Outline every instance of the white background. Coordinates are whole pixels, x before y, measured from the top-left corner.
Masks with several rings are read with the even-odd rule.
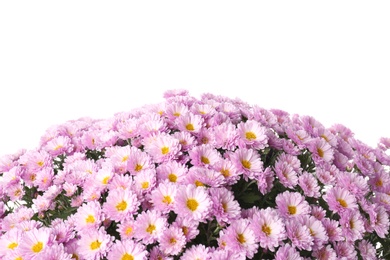
[[[32,149],[38,145],[40,138],[50,126],[86,116],[98,119],[111,117],[115,113],[163,101],[163,92],[170,89],[187,89],[195,98],[206,92],[242,100],[266,108],[277,108],[293,114],[311,115],[327,127],[339,122],[355,132],[355,137],[372,146],[383,136],[390,137],[389,99],[390,73],[390,1],[75,1],[0,1],[0,155],[14,153],[23,148]]]

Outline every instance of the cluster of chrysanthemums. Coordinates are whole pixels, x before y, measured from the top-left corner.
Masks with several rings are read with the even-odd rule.
[[[24,150],[16,154],[3,156],[0,161],[1,180],[0,185],[0,259],[106,259],[110,260],[159,259],[208,259],[215,260],[264,259],[376,259],[389,257],[390,157],[386,152],[390,146],[390,138],[381,138],[377,148],[372,148],[354,138],[353,132],[340,124],[327,128],[310,116],[291,115],[284,111],[253,106],[239,100],[204,93],[198,101],[184,90],[169,90],[164,95],[166,102],[116,114],[107,120],[78,119],[48,129],[36,150]]]

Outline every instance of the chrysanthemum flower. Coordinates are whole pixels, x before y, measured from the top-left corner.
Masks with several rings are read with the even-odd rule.
[[[233,151],[238,145],[238,141],[239,135],[236,127],[234,124],[224,121],[226,122],[224,122],[213,127],[213,131],[216,133],[225,133],[223,134],[215,134],[215,139],[216,145],[215,143],[216,148],[221,148],[227,150]]]
[[[301,250],[311,251],[312,249],[313,243],[314,245],[313,240],[314,240],[310,233],[310,229],[305,225],[301,224],[296,218],[294,219],[290,219],[286,221],[286,228],[287,236],[293,246],[298,249]]]
[[[342,233],[346,240],[349,241],[355,241],[363,238],[363,235],[365,231],[363,219],[359,211],[355,210],[345,210],[340,214],[341,216],[339,222],[342,229]]]
[[[312,139],[308,145],[308,148],[312,154],[313,159],[316,163],[320,164],[324,161],[325,162],[331,162],[333,159],[333,152],[332,147],[327,141],[322,138],[314,138],[316,139]]]
[[[155,209],[163,213],[167,213],[172,210],[174,209],[175,199],[177,191],[177,185],[167,180],[165,181],[160,183],[156,188],[151,191],[150,197],[150,201],[153,205],[154,209]]]
[[[142,195],[151,191],[156,185],[156,170],[154,169],[149,169],[143,171],[139,173],[134,176],[134,188],[135,192],[139,195]]]
[[[366,260],[375,260],[377,259],[376,254],[376,250],[374,246],[369,242],[368,241],[363,239],[364,240],[359,241],[358,243],[358,247],[359,253],[362,258]]]
[[[188,172],[183,180],[182,184],[192,184],[196,186],[217,187],[221,187],[224,183],[225,180],[221,172],[211,169],[203,167],[197,166],[192,166],[188,171]]]
[[[179,130],[184,131],[195,134],[199,132],[202,127],[204,123],[204,122],[203,118],[199,115],[194,114],[190,112],[188,112],[188,113],[176,119],[175,121]]]
[[[134,237],[138,240],[142,241],[146,245],[151,244],[157,241],[157,238],[161,235],[162,231],[166,228],[167,224],[167,219],[159,212],[155,210],[144,211],[139,214],[136,219],[134,224]]]
[[[140,204],[135,193],[134,193],[129,189],[124,189],[118,188],[114,190],[109,190],[108,195],[105,202],[102,207],[103,209],[103,213],[105,213],[107,217],[115,221],[121,221],[137,211]]]
[[[172,121],[181,116],[186,115],[189,111],[189,110],[188,106],[182,103],[178,102],[173,102],[175,103],[171,103],[167,104],[165,111],[165,115]]]
[[[70,152],[73,148],[72,142],[70,138],[66,136],[57,136],[48,142],[43,149],[47,151],[50,155],[54,157],[64,153],[66,153]]]
[[[319,249],[313,250],[313,251],[312,255],[318,260],[338,260],[337,255],[335,251],[330,244]]]
[[[298,222],[302,225],[303,225],[307,226],[310,232],[310,235],[313,239],[314,245],[313,243],[313,248],[315,249],[320,248],[328,241],[328,237],[326,233],[326,231],[321,221],[310,215],[302,215],[297,218]]]
[[[350,241],[339,241],[334,244],[334,248],[337,254],[339,260],[340,259],[357,259],[357,253],[355,249],[354,243]]]
[[[327,218],[325,218],[321,220],[321,221],[326,231],[326,233],[329,239],[329,241],[333,242],[340,241],[344,239],[342,235],[342,231],[338,221],[333,219]]]
[[[103,219],[102,214],[102,210],[100,205],[99,202],[95,201],[90,201],[78,208],[77,211],[73,216],[74,220],[74,224],[77,231],[83,231],[89,229],[95,229],[99,227]]]
[[[234,164],[238,170],[242,171],[247,178],[255,178],[256,174],[257,174],[263,171],[263,162],[261,161],[259,153],[256,150],[243,148],[242,149],[238,149],[233,153],[229,156]]]
[[[49,228],[34,228],[34,229],[24,232],[20,242],[19,248],[19,252],[23,255],[23,259],[39,259],[40,256],[46,249],[47,251],[50,246],[51,241],[50,238],[51,233]]]
[[[234,220],[238,219],[241,214],[241,209],[239,203],[235,200],[233,192],[224,187],[219,188],[210,188],[209,191],[210,197],[212,201],[213,208],[212,212],[219,224],[220,223],[229,223]]]
[[[190,151],[189,150],[189,155],[191,160],[191,164],[195,166],[198,166],[209,167],[213,165],[221,159],[221,157],[219,153],[210,145],[207,145],[203,144],[201,145],[196,147]]]
[[[158,181],[163,182],[164,180],[168,180],[173,183],[180,183],[183,181],[184,177],[187,173],[188,169],[184,166],[186,165],[181,164],[176,161],[170,161],[165,163],[159,164],[159,165],[156,169]]]
[[[123,240],[116,240],[115,242],[110,249],[109,254],[108,252],[107,259],[110,260],[116,260],[120,259],[125,260],[146,260],[148,255],[148,253],[144,245],[140,243],[134,241],[130,239],[122,241]]]
[[[205,221],[209,214],[212,204],[211,200],[207,192],[204,187],[198,187],[194,185],[180,185],[176,197],[175,211],[178,216],[187,217],[192,219],[196,221],[201,221],[201,222]]]
[[[157,133],[159,134],[152,135],[144,139],[143,144],[144,142],[144,148],[147,153],[153,158],[154,162],[159,163],[169,161],[175,159],[179,152],[180,148],[179,140],[165,133]]]
[[[329,206],[329,209],[334,211],[337,212],[341,212],[345,210],[346,209],[357,209],[358,205],[357,205],[355,196],[354,196],[347,190],[343,188],[339,187],[333,187],[326,191],[328,192],[324,195],[324,198],[327,202]]]
[[[281,241],[285,239],[286,237],[285,225],[283,219],[280,217],[278,212],[274,209],[270,208],[262,209],[254,212],[252,219],[251,224],[250,224],[253,230],[257,240],[260,242],[260,246],[274,252],[276,247],[280,245]]]
[[[147,153],[140,150],[139,149],[132,146],[130,150],[129,158],[127,162],[127,168],[130,173],[130,174],[135,175],[140,172],[145,170],[154,169],[154,165],[150,157]]]
[[[318,186],[318,182],[316,178],[313,175],[313,174],[306,172],[303,173],[303,174],[298,177],[298,183],[301,188],[303,191],[305,196],[316,198],[319,198],[321,195],[320,191],[320,187]]]
[[[109,251],[110,247],[112,246],[113,238],[106,232],[104,228],[99,228],[98,230],[94,229],[90,229],[81,233],[80,234],[80,238],[77,242],[78,248],[79,246],[79,251],[80,255],[86,259],[97,260],[101,259],[106,256]]]
[[[245,122],[240,122],[237,126],[238,133],[240,138],[238,142],[240,148],[248,148],[259,149],[259,150],[263,149],[268,146],[267,141],[268,141],[268,137],[266,134],[266,128],[263,126],[258,122],[254,120],[248,120]]]
[[[279,248],[275,255],[275,260],[287,260],[285,259],[292,260],[303,260],[298,251],[296,251],[296,249],[289,244],[288,243],[280,247]]]
[[[199,233],[200,232],[198,228],[199,222],[192,220],[194,219],[182,217],[178,216],[172,224],[172,225],[181,229],[186,239],[186,242],[189,242],[196,237]]]
[[[186,239],[183,233],[182,229],[179,228],[174,226],[171,226],[164,230],[163,230],[161,235],[158,240],[159,242],[160,249],[167,255],[177,255],[181,252],[184,247],[186,243]]]
[[[15,250],[19,247],[21,241],[22,235],[22,230],[15,228],[13,228],[7,232],[3,233],[1,237],[0,238],[0,257],[3,257],[11,253],[9,252]]]
[[[134,237],[134,231],[135,221],[132,216],[123,220],[119,223],[118,222],[117,230],[116,230],[119,234],[122,241],[125,240],[130,239]]]
[[[200,260],[210,260],[210,249],[201,244],[197,244],[199,245],[192,245],[191,247],[187,248],[183,254],[180,259],[183,260],[191,260],[195,259]]]
[[[295,217],[301,215],[309,214],[311,210],[309,204],[305,199],[300,193],[296,192],[284,191],[286,192],[281,193],[277,195],[275,200],[276,204],[276,206],[280,214],[285,218],[290,218]]]
[[[221,234],[220,239],[227,242],[225,248],[232,251],[237,252],[241,252],[245,253],[246,257],[251,258],[253,257],[257,250],[258,246],[256,242],[255,234],[250,224],[250,220],[246,219],[239,219],[232,222]]]

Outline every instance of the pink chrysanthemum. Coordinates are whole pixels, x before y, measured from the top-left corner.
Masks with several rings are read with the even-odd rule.
[[[354,196],[347,190],[343,188],[339,187],[333,187],[326,191],[328,192],[324,195],[324,198],[328,204],[329,205],[329,209],[338,213],[343,211],[347,209],[357,209],[358,205],[357,205],[355,196]]]
[[[346,210],[341,213],[341,216],[339,222],[342,229],[342,233],[346,240],[349,241],[355,241],[359,239],[362,239],[365,231],[363,219],[359,211],[355,210]]]
[[[304,225],[295,219],[290,219],[286,221],[286,226],[287,236],[291,242],[292,245],[296,248],[300,250],[301,250],[312,251],[313,241],[314,240],[310,233],[310,229],[305,225]]]
[[[196,221],[205,221],[209,214],[212,203],[206,190],[204,187],[198,187],[194,185],[190,185],[184,186],[179,186],[176,198],[175,211],[179,216],[186,217],[190,218]]]
[[[275,255],[275,260],[303,260],[298,251],[296,251],[296,249],[289,244],[286,244],[280,247],[279,248]]]
[[[193,245],[185,250],[183,254],[180,259],[183,260],[194,260],[192,259],[201,260],[211,260],[210,257],[210,249],[201,244],[197,245]]]
[[[180,150],[180,145],[178,140],[170,135],[163,133],[158,133],[158,134],[150,136],[143,141],[145,151],[153,158],[154,162],[159,163],[168,161],[176,158]]]
[[[232,161],[238,170],[242,171],[247,178],[255,178],[256,174],[257,174],[263,171],[263,162],[262,162],[259,154],[256,150],[243,148],[242,149],[238,149],[233,153],[232,153],[230,157]]]
[[[203,118],[199,115],[194,114],[190,112],[188,112],[188,113],[176,119],[175,121],[179,129],[179,130],[188,132],[193,133],[195,134],[199,132],[203,125]]]
[[[165,181],[160,183],[156,188],[151,191],[150,197],[150,201],[153,205],[154,209],[155,209],[163,213],[167,213],[172,210],[174,209],[175,199],[177,191],[177,185],[167,180]]]
[[[22,237],[18,248],[19,252],[23,255],[23,259],[39,259],[40,256],[46,249],[47,251],[50,246],[51,241],[50,238],[51,233],[49,228],[34,228],[34,229],[24,232]]]
[[[162,231],[166,228],[167,224],[167,219],[159,212],[155,210],[142,211],[137,217],[135,221],[134,230],[134,236],[137,240],[141,241],[146,245],[151,244],[157,241],[157,238],[161,235]]]
[[[130,239],[134,237],[134,232],[135,220],[131,217],[123,220],[118,224],[117,229],[116,231],[118,232],[122,241],[125,240]]]
[[[339,225],[339,221],[333,219],[325,218],[321,220],[321,221],[325,229],[330,242],[334,242],[343,240],[342,231],[340,226]]]
[[[130,148],[130,152],[129,157],[127,161],[127,168],[130,173],[131,174],[135,175],[142,171],[147,170],[154,169],[154,165],[149,155],[145,152],[143,152],[137,148],[133,146]]]
[[[276,204],[276,206],[280,214],[285,218],[290,218],[295,217],[301,215],[309,214],[311,210],[309,204],[305,199],[300,193],[296,192],[284,191],[286,192],[281,193],[277,195],[275,200]]]
[[[115,221],[121,221],[137,211],[138,207],[139,207],[140,203],[137,198],[136,194],[135,194],[129,189],[124,189],[118,188],[114,190],[109,190],[108,195],[106,201],[103,205],[103,211],[107,217]]]
[[[259,211],[255,211],[252,218],[251,226],[254,231],[257,240],[259,241],[262,248],[266,248],[274,253],[276,247],[280,245],[281,241],[285,239],[286,235],[285,226],[283,220],[275,209],[271,208],[267,208],[265,209],[260,209]]]
[[[77,242],[79,249],[79,253],[84,259],[97,260],[101,259],[106,256],[109,250],[112,245],[113,239],[109,234],[107,234],[104,228],[99,228],[98,230],[94,229],[90,229],[81,233],[80,238]]]
[[[89,229],[95,229],[99,227],[103,219],[102,214],[102,212],[100,204],[96,201],[90,201],[78,208],[77,211],[73,216],[75,228],[78,231],[83,231]]]
[[[162,231],[161,235],[158,240],[160,249],[162,250],[164,254],[172,256],[177,255],[181,252],[184,247],[186,243],[186,239],[183,233],[182,229],[179,228],[174,226],[172,226]]]
[[[334,248],[337,254],[339,260],[340,259],[346,259],[348,260],[357,259],[357,253],[355,249],[354,243],[349,241],[339,241],[334,244]]]
[[[313,175],[313,174],[306,172],[305,172],[300,176],[298,178],[298,183],[301,188],[303,191],[305,196],[316,198],[319,198],[321,195],[320,191],[320,187],[318,186],[318,182],[316,178]]]
[[[316,139],[312,139],[308,145],[308,147],[312,155],[313,160],[317,163],[320,164],[323,162],[331,162],[333,159],[333,152],[332,147],[327,141],[322,138],[314,138]]]
[[[184,164],[181,164],[176,161],[168,161],[170,162],[163,163],[159,165],[156,169],[157,174],[157,178],[159,182],[163,182],[164,180],[168,180],[173,183],[180,183],[183,181],[184,177],[187,173],[188,170]]]
[[[216,164],[213,165],[213,169],[216,171],[220,172],[224,178],[224,183],[227,185],[231,185],[235,184],[238,180],[240,176],[240,175],[237,168],[235,166],[229,159],[221,159],[223,160],[219,160]]]
[[[303,225],[307,226],[310,232],[310,235],[313,239],[314,245],[313,243],[313,248],[315,249],[322,248],[324,244],[328,242],[328,237],[326,233],[326,231],[321,221],[310,215],[301,215],[303,216],[299,216],[297,220],[299,221],[301,225]]]
[[[328,245],[321,248],[322,249],[313,250],[313,251],[312,255],[318,260],[336,260],[338,259],[337,255],[335,251],[332,247],[331,245]]]
[[[198,228],[199,222],[193,220],[189,218],[185,218],[178,216],[172,224],[172,225],[181,229],[186,239],[186,242],[189,242],[196,237],[199,233],[200,232]]]
[[[260,124],[260,123],[254,120],[248,120],[245,122],[240,122],[237,126],[238,133],[240,137],[240,138],[238,142],[240,148],[248,148],[259,149],[259,150],[263,149],[268,146],[267,141],[268,141],[268,137],[266,134],[266,128]]]
[[[189,155],[191,160],[191,164],[195,166],[211,167],[213,165],[221,159],[220,154],[211,145],[207,145],[203,144],[201,145],[196,147],[190,151],[189,150]]]
[[[234,220],[238,219],[241,214],[241,209],[239,203],[235,200],[233,192],[223,187],[219,188],[210,188],[209,193],[212,201],[213,209],[213,214],[218,222],[219,223],[229,223]]]
[[[220,239],[226,241],[226,245],[225,248],[232,251],[237,252],[241,252],[245,253],[246,257],[251,259],[257,251],[258,245],[256,242],[255,234],[250,224],[250,220],[246,219],[240,219],[232,222],[221,234]]]
[[[108,252],[107,259],[110,260],[116,260],[120,259],[125,260],[146,260],[148,255],[148,253],[144,245],[140,243],[134,241],[130,239],[122,241],[117,239],[110,249],[109,254]]]
[[[196,166],[192,166],[188,171],[188,172],[183,181],[183,184],[188,185],[188,184],[192,184],[196,186],[216,187],[220,187],[224,184],[225,180],[221,172],[216,171],[212,169],[209,169],[204,167]]]
[[[9,255],[12,251],[17,250],[20,245],[21,239],[23,234],[21,230],[16,228],[14,228],[3,234],[0,238],[0,258]]]
[[[374,246],[369,242],[366,240],[362,240],[358,242],[358,249],[361,257],[366,260],[375,260],[377,259],[376,254],[376,250]]]

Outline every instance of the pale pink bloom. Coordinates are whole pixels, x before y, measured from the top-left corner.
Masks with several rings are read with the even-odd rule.
[[[189,184],[191,185],[183,185],[179,186],[176,197],[175,211],[178,216],[187,217],[192,219],[198,221],[204,222],[208,216],[211,210],[212,204],[211,200],[205,188],[203,187],[199,187]]]
[[[303,174],[298,177],[298,183],[301,188],[303,191],[305,196],[311,197],[318,198],[321,196],[320,189],[317,179],[313,176],[313,174],[306,172],[303,173]]]
[[[337,178],[337,185],[346,189],[356,196],[358,198],[364,197],[369,191],[369,187],[366,179],[362,176],[352,172],[338,172],[340,173],[336,176]]]
[[[191,164],[195,166],[200,166],[209,167],[213,165],[217,162],[222,159],[220,155],[214,147],[210,145],[206,144],[202,144],[202,145],[194,147],[193,149],[189,151],[189,155],[191,160]]]
[[[188,112],[188,113],[177,118],[175,121],[179,130],[188,132],[196,134],[197,133],[198,133],[203,126],[204,122],[203,118],[199,115],[194,114],[190,112]]]
[[[137,148],[133,146],[130,149],[129,159],[127,161],[128,165],[127,166],[128,171],[133,175],[137,175],[140,172],[146,170],[154,169],[154,165],[149,155],[145,152],[143,152]]]
[[[65,182],[62,187],[65,192],[65,196],[70,197],[72,197],[75,193],[77,190],[78,186],[67,182]]]
[[[250,220],[246,219],[238,219],[240,220],[235,220],[220,234],[220,239],[226,242],[226,249],[236,252],[241,252],[245,253],[246,257],[251,259],[257,251],[258,247],[256,240],[255,234],[250,224]]]
[[[142,195],[147,193],[154,189],[156,185],[156,170],[154,169],[147,169],[149,170],[144,170],[138,173],[134,176],[134,188],[135,192],[139,195]]]
[[[295,218],[296,219],[290,219],[286,221],[286,226],[287,236],[291,242],[294,247],[300,250],[312,251],[312,247],[314,243],[314,239],[311,235],[310,233],[310,229],[305,225],[301,223]]]
[[[337,168],[337,167],[333,165],[328,169],[326,169],[321,167],[317,167],[315,171],[315,174],[318,179],[322,184],[327,185],[334,185],[336,182],[336,175],[340,172]]]
[[[173,103],[170,103],[166,105],[165,113],[169,120],[173,121],[177,118],[181,116],[185,115],[189,112],[189,108],[184,104],[177,102]]]
[[[173,226],[172,226],[162,231],[162,235],[158,238],[160,250],[161,249],[165,255],[177,255],[181,252],[184,247],[186,243],[186,239],[181,228]]]
[[[170,135],[163,133],[158,133],[148,137],[143,140],[144,145],[144,149],[153,159],[155,163],[159,163],[169,161],[175,159],[178,155],[180,151],[180,145],[178,140]]]
[[[296,249],[289,244],[286,244],[280,247],[279,248],[275,255],[275,260],[304,260],[300,255],[298,251],[296,251]]]
[[[48,228],[42,228],[36,229],[37,228],[24,232],[20,242],[19,248],[19,252],[23,255],[23,259],[40,259],[41,254],[50,247],[50,229]]]
[[[123,220],[133,214],[138,210],[140,203],[137,198],[136,194],[129,189],[124,189],[118,188],[113,190],[109,190],[108,195],[105,202],[102,207],[104,212],[106,216],[112,220],[119,222]]]
[[[274,169],[275,173],[279,180],[281,184],[288,188],[289,188],[293,189],[298,183],[298,174],[291,165],[286,162],[280,161],[278,160],[275,164]]]
[[[320,249],[313,250],[313,251],[312,255],[318,260],[336,260],[338,259],[337,255],[335,251],[332,247],[331,245],[326,245],[328,246],[325,246]]]
[[[15,226],[15,228],[16,228],[23,231],[29,231],[34,229],[38,229],[42,227],[43,225],[43,223],[35,220],[22,220],[22,221],[17,223]]]
[[[325,229],[330,242],[340,241],[344,239],[342,235],[342,231],[338,221],[333,219],[325,218],[321,220],[321,221]]]
[[[256,180],[257,182],[258,190],[264,195],[270,192],[273,187],[274,183],[275,176],[274,171],[270,168],[272,167],[266,167],[263,172],[259,174],[259,175]]]
[[[19,151],[20,154],[9,154],[0,156],[0,172],[4,173],[11,170],[13,168],[18,165],[18,163],[17,161],[22,154],[22,151]]]
[[[389,191],[390,181],[390,173],[383,170],[380,171],[374,173],[374,174],[368,181],[369,184],[371,189],[375,191],[382,192],[387,193],[385,192]]]
[[[305,148],[308,146],[306,145],[310,140],[311,138],[309,134],[303,129],[296,129],[292,127],[287,127],[286,129],[286,133],[289,138],[301,149]]]
[[[71,221],[59,219],[56,219],[51,222],[52,235],[57,243],[65,243],[69,241],[75,237],[75,234],[74,227],[71,222]]]
[[[186,239],[186,242],[190,242],[193,239],[199,234],[199,230],[198,228],[199,222],[193,220],[189,218],[185,218],[178,216],[172,224],[172,225],[181,229]]]
[[[188,151],[192,149],[196,144],[196,140],[194,136],[191,134],[192,133],[179,131],[174,133],[173,134],[172,136],[178,140],[181,146],[183,152],[184,151]]]
[[[170,256],[165,255],[162,251],[158,245],[156,246],[155,246],[150,249],[150,253],[149,258],[148,260],[173,260],[174,258]]]
[[[375,247],[368,241],[366,240],[362,240],[358,242],[358,249],[361,257],[366,260],[375,260],[377,259],[376,255],[376,251]]]
[[[140,128],[139,133],[143,138],[144,138],[152,134],[160,132],[164,132],[167,128],[166,124],[159,114],[155,113],[148,113],[150,114],[145,114],[141,116],[139,123]]]
[[[308,148],[312,154],[312,157],[315,162],[320,164],[324,162],[331,162],[333,159],[333,151],[332,147],[325,139],[321,138],[316,138],[311,140],[308,144]]]
[[[183,260],[195,260],[193,259],[200,260],[211,260],[210,255],[210,249],[201,244],[197,244],[199,245],[193,245],[185,250],[183,254],[180,259]]]
[[[4,233],[0,236],[0,257],[4,257],[6,255],[10,253],[10,251],[17,250],[20,245],[21,239],[23,234],[21,229],[14,228]]]
[[[114,174],[111,180],[108,184],[108,188],[109,190],[113,190],[117,188],[127,189],[128,188],[132,189],[133,185],[133,180],[131,176],[129,175],[124,175]]]
[[[215,108],[212,105],[208,104],[201,103],[197,102],[199,103],[195,103],[190,107],[190,111],[195,114],[197,114],[203,117],[204,118],[209,118],[215,114],[216,112]]]
[[[102,222],[103,220],[102,211],[99,202],[95,201],[90,201],[78,208],[76,213],[73,216],[74,220],[75,228],[78,231],[82,231],[86,230],[91,229],[93,230],[98,228]]]
[[[27,172],[33,172],[31,173],[37,172],[46,167],[50,167],[52,164],[52,158],[49,153],[43,150],[30,150],[25,153],[21,155],[18,162],[27,169]],[[30,184],[27,182],[28,178],[24,178],[27,184]]]
[[[161,182],[156,188],[151,191],[150,197],[150,201],[153,205],[154,209],[155,209],[163,213],[167,213],[172,210],[174,209],[175,197],[176,197],[177,189],[177,185],[167,180],[165,182]]]
[[[45,197],[46,196],[38,195],[36,199],[32,199],[32,201],[38,212],[41,213],[48,210],[51,206],[52,207],[56,205],[51,203],[53,203],[53,200],[50,199]]]
[[[227,150],[233,151],[237,146],[238,145],[238,141],[239,135],[236,126],[230,122],[224,122],[222,123],[217,125],[213,127],[213,131],[216,133],[215,136],[215,143],[216,141],[215,147],[217,148],[221,148]],[[222,134],[219,133],[224,133]]]
[[[225,182],[225,180],[221,172],[211,169],[203,167],[197,166],[192,166],[188,171],[188,172],[183,180],[184,181],[180,184],[192,184],[196,186],[217,187],[221,187]]]
[[[51,156],[55,157],[64,153],[70,153],[73,149],[73,147],[71,139],[67,136],[57,136],[51,140],[45,145],[43,149],[47,151]]]
[[[281,193],[277,195],[275,200],[276,204],[276,207],[281,215],[285,218],[293,218],[300,215],[305,215],[310,213],[311,209],[308,202],[305,199],[300,193],[296,192],[284,191],[286,192]]]
[[[138,120],[134,118],[129,118],[124,121],[117,124],[118,137],[124,140],[126,140],[134,137],[138,135],[139,132],[138,131],[139,127]]]
[[[13,184],[8,186],[6,190],[5,188],[5,194],[9,197],[11,201],[20,201],[25,194],[25,190],[23,184],[21,183],[15,183]]]
[[[35,179],[33,182],[34,186],[37,186],[39,190],[44,191],[48,189],[52,184],[53,176],[54,178],[54,173],[52,168],[46,168],[36,173],[36,175]]]
[[[365,231],[363,219],[359,211],[355,210],[345,210],[340,214],[341,216],[339,222],[342,229],[342,233],[346,240],[349,241],[354,241],[362,239]]]
[[[286,233],[285,226],[283,219],[281,218],[276,210],[272,208],[268,208],[264,209],[256,210],[252,216],[252,220],[250,224],[255,235],[257,240],[260,243],[260,247],[274,252],[276,247],[278,247],[281,243],[286,237]]]
[[[390,195],[385,193],[377,192],[376,191],[375,196],[373,199],[373,202],[379,205],[384,207],[388,213],[389,211],[390,213]]]
[[[117,239],[110,249],[108,253],[107,258],[109,260],[116,260],[120,259],[125,260],[147,260],[148,252],[143,244],[134,241],[130,239],[122,241]]]
[[[166,217],[162,216],[161,213],[155,210],[147,210],[149,211],[144,211],[139,214],[136,219],[134,225],[134,237],[145,245],[154,243],[161,234],[163,230],[167,227],[167,221]]]
[[[268,146],[267,141],[268,141],[268,137],[266,134],[266,128],[263,126],[258,122],[254,120],[248,120],[245,122],[241,122],[237,125],[237,129],[240,139],[238,140],[238,144],[240,148],[248,148],[259,149],[259,150],[263,149]]]
[[[82,257],[86,259],[95,260],[99,260],[106,256],[110,249],[112,245],[114,238],[107,234],[104,228],[97,229],[91,229],[84,231],[80,234],[80,239],[76,242],[79,248],[79,252]]]
[[[347,260],[353,260],[357,259],[357,253],[354,246],[354,243],[349,241],[340,241],[335,243],[334,244],[334,248],[337,254],[338,258],[338,259]]]
[[[246,256],[245,253],[241,252],[234,252],[232,251],[219,248],[215,249],[216,250],[211,251],[210,256],[212,260],[246,260]]]
[[[227,115],[231,120],[233,123],[237,124],[241,119],[241,113],[237,106],[234,104],[229,100],[222,102],[216,108],[216,110],[222,112]]]
[[[337,141],[336,137],[330,130],[325,128],[326,127],[321,127],[314,129],[314,136],[323,138],[325,141],[329,143],[332,147],[336,147],[337,145]]]
[[[108,163],[104,165],[95,173],[97,174],[93,174],[93,178],[91,178],[91,181],[94,183],[91,185],[94,185],[102,187],[107,187],[109,183],[115,174],[114,170],[111,164]]]
[[[319,220],[323,220],[325,218],[326,214],[326,210],[325,210],[320,206],[315,205],[311,205],[311,215],[317,219]]]
[[[216,171],[220,172],[224,178],[224,183],[227,185],[232,185],[236,183],[240,177],[240,174],[238,170],[232,162],[228,159],[221,159],[213,165],[213,169]]]
[[[308,215],[301,215],[303,216],[299,216],[297,220],[299,221],[301,225],[303,225],[307,226],[310,232],[310,235],[313,239],[313,243],[314,241],[313,247],[314,249],[321,248],[328,241],[328,237],[326,233],[326,231],[321,221],[312,216]]]
[[[158,181],[163,182],[164,180],[168,180],[173,183],[180,183],[183,181],[184,177],[187,173],[188,169],[186,168],[184,164],[181,164],[176,161],[168,161],[168,162],[160,164],[156,169]]]
[[[390,221],[389,220],[389,215],[386,211],[384,207],[375,205],[372,211],[369,212],[370,220],[369,219],[370,227],[372,227],[380,238],[385,238],[385,236],[389,234]]]
[[[130,239],[134,237],[134,228],[135,222],[133,218],[132,217],[128,217],[130,218],[127,218],[118,223],[117,230],[120,236],[122,241],[125,240]]]
[[[219,188],[211,188],[208,190],[211,198],[213,207],[212,212],[218,223],[232,223],[230,222],[239,218],[241,213],[241,209],[239,203],[235,200],[233,192],[224,187]]]
[[[238,170],[243,172],[246,177],[249,178],[253,178],[258,174],[263,171],[263,162],[262,162],[259,154],[256,150],[243,148],[242,149],[238,149],[233,153],[230,156],[230,158]]]
[[[357,209],[358,205],[357,205],[355,196],[353,195],[347,190],[343,188],[339,187],[333,187],[328,190],[324,196],[325,201],[328,203],[330,211],[331,210],[337,212],[337,213],[342,212],[347,209]]]

